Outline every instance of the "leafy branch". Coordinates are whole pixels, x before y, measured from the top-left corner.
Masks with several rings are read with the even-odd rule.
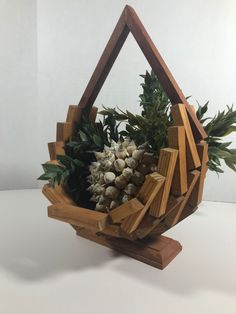
[[[204,117],[208,109],[208,101],[205,105],[201,106],[199,105],[198,109],[196,113],[198,118],[203,125],[206,132],[207,132],[208,136],[206,140],[208,144],[208,151],[209,161],[208,163],[209,169],[218,173],[222,173],[224,172],[221,167],[221,160],[224,160],[225,164],[230,168],[236,172],[236,149],[230,149],[229,147],[233,142],[223,142],[222,138],[236,131],[236,111],[231,107],[227,106],[227,110],[222,111],[218,111],[217,115],[212,118],[209,117],[207,118]],[[210,121],[207,123],[205,122]]]

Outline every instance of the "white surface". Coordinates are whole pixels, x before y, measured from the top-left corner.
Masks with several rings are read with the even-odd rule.
[[[24,188],[36,186],[35,179],[37,175],[38,165],[41,159],[39,152],[41,151],[39,142],[40,134],[40,130],[43,126],[39,124],[39,114],[43,107],[38,108],[37,97],[37,57],[36,0],[0,0],[0,105],[0,125],[1,143],[0,166],[0,189],[11,189]]]
[[[0,189],[29,188],[39,186],[35,178],[42,172],[40,164],[48,159],[47,147],[46,143],[55,139],[56,122],[65,120],[67,108],[69,104],[78,102],[88,81],[127,0],[102,0],[98,1],[86,0],[38,0],[36,17],[36,0],[0,0],[0,128],[3,150],[0,156]],[[232,0],[219,1],[207,0],[154,1],[130,0],[129,4],[134,7],[154,41],[185,95],[193,95],[193,102],[197,99],[201,102],[211,100],[211,114],[236,101],[235,81],[236,76],[236,41],[234,40],[236,27],[236,2]],[[131,110],[138,111],[138,95],[140,91],[138,74],[143,73],[148,66],[141,52],[133,38],[130,35],[95,104],[102,105],[126,107]],[[233,191],[236,180],[233,172],[227,171],[218,183],[215,174],[209,175],[204,198],[210,200],[236,201],[236,195]]]
[[[115,255],[108,249],[76,236],[74,230],[67,224],[47,218],[46,211],[47,202],[38,190],[11,191],[0,192],[1,215],[0,226],[0,314],[45,314],[49,313],[66,314],[111,314],[151,314],[156,313],[175,314],[236,314],[236,230],[235,226],[236,218],[236,204],[204,202],[196,213],[169,231],[168,235],[179,241],[183,246],[183,250],[165,270],[161,271],[127,257]]]

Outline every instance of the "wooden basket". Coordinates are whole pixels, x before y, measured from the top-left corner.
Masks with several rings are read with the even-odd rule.
[[[194,212],[202,199],[203,185],[207,169],[208,153],[208,147],[204,140],[207,136],[195,113],[194,109],[187,101],[153,43],[135,12],[130,6],[126,6],[116,26],[78,105],[69,105],[66,121],[57,123],[57,129],[56,142],[48,144],[51,162],[56,161],[56,155],[64,154],[64,142],[71,138],[75,129],[75,125],[80,122],[82,112],[89,114],[90,119],[95,121],[97,109],[93,104],[113,64],[129,33],[133,35],[163,87],[172,104],[171,111],[174,125],[168,129],[168,147],[161,150],[159,159],[157,172],[148,175],[137,196],[124,204],[112,210],[109,214],[78,207],[66,193],[61,186],[52,187],[47,184],[43,187],[43,193],[52,204],[48,208],[48,216],[71,224],[76,231],[78,235],[121,252],[143,262],[162,269],[181,251],[181,245],[175,240],[160,235]]]

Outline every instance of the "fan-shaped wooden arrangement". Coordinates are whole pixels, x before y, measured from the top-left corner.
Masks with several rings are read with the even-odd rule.
[[[56,142],[48,143],[51,162],[55,160],[57,154],[64,154],[63,144],[75,133],[75,125],[80,122],[82,112],[88,114],[91,120],[96,120],[97,107],[92,107],[95,100],[115,60],[129,33],[132,33],[172,103],[172,116],[174,125],[168,129],[168,147],[161,150],[158,165],[158,171],[148,175],[136,198],[131,200],[107,213],[100,212],[78,207],[66,193],[61,186],[52,187],[48,184],[43,187],[43,193],[52,204],[48,209],[48,216],[69,223],[76,229],[78,235],[123,253],[143,262],[162,269],[181,251],[181,245],[176,241],[160,235],[195,211],[202,198],[204,178],[207,170],[208,148],[204,140],[207,136],[197,118],[193,108],[187,101],[143,26],[135,12],[130,6],[126,6],[118,22],[78,105],[69,106],[66,122],[57,124]]]

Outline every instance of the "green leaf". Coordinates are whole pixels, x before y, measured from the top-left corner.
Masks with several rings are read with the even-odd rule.
[[[236,132],[236,126],[232,126],[228,128],[228,129],[224,134],[224,136],[226,136],[232,133],[232,132]]]

